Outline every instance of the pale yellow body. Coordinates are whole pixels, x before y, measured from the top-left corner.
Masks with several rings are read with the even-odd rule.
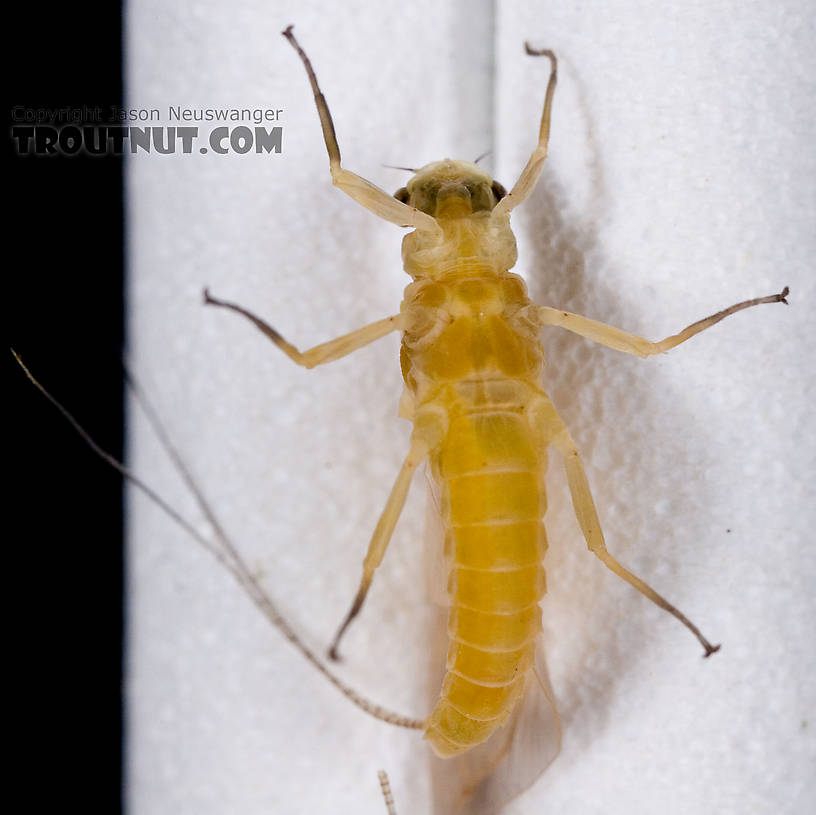
[[[541,328],[558,326],[617,350],[644,357],[669,350],[737,311],[761,304],[784,302],[787,292],[740,302],[655,343],[582,316],[529,302],[523,280],[510,272],[516,261],[516,246],[509,222],[511,210],[529,196],[546,157],[551,104],[556,80],[555,56],[545,51],[552,64],[537,146],[510,194],[473,163],[447,160],[423,167],[394,198],[342,167],[331,118],[308,59],[288,29],[284,33],[302,58],[315,94],[335,184],[364,207],[392,223],[413,228],[403,242],[404,267],[414,281],[407,287],[400,312],[302,353],[265,322],[243,308],[205,295],[205,302],[243,313],[295,363],[309,368],[338,359],[395,330],[402,331],[401,365],[406,386],[400,414],[414,423],[410,448],[370,542],[358,594],[331,650],[360,608],[400,515],[414,471],[428,458],[445,531],[444,556],[449,606],[447,670],[434,709],[424,721],[400,716],[370,703],[345,684],[298,637],[279,612],[228,537],[159,426],[158,433],[213,530],[214,542],[185,520],[154,491],[97,446],[71,415],[48,394],[14,354],[30,379],[59,408],[93,450],[143,492],[215,556],[246,591],[265,616],[344,695],[375,718],[422,731],[439,757],[460,759],[445,763],[447,779],[460,767],[455,803],[470,802],[473,812],[489,812],[528,786],[556,754],[559,726],[545,671],[535,659],[546,576],[541,562],[548,547],[542,519],[547,508],[543,477],[550,445],[561,455],[577,519],[590,550],[611,570],[687,626],[703,645],[706,657],[717,650],[684,615],[608,554],[580,458],[566,427],[539,384],[544,358],[538,339]],[[389,813],[394,805],[384,772],[379,776]],[[500,762],[509,773],[493,785]],[[516,714],[520,713],[501,739],[497,733]],[[555,733],[555,742],[541,737],[546,727]],[[521,758],[529,765],[516,773]]]
[[[283,32],[302,59],[315,96],[335,185],[379,217],[414,230],[403,239],[404,270],[415,280],[407,287],[400,313],[301,353],[273,328],[243,308],[207,296],[207,302],[237,310],[249,318],[294,362],[309,368],[338,359],[395,330],[402,332],[401,364],[406,386],[400,413],[414,423],[410,448],[369,544],[358,594],[331,647],[332,656],[346,627],[358,613],[396,525],[415,470],[427,458],[437,488],[445,535],[450,644],[445,675],[436,707],[424,722],[401,718],[365,704],[350,691],[342,691],[373,715],[405,726],[422,728],[433,749],[443,758],[466,753],[483,744],[525,703],[553,705],[543,670],[535,667],[536,638],[541,628],[539,602],[546,589],[542,559],[547,547],[542,519],[547,506],[543,478],[550,445],[561,455],[576,515],[589,549],[610,569],[687,626],[703,645],[706,657],[717,650],[683,614],[613,558],[606,547],[581,460],[568,431],[539,384],[544,359],[538,338],[544,326],[559,326],[615,349],[643,357],[669,350],[736,311],[764,303],[784,302],[787,292],[738,303],[656,343],[581,316],[529,302],[523,281],[509,271],[516,262],[516,244],[509,224],[511,210],[529,197],[546,159],[551,107],[556,81],[556,60],[550,51],[528,53],[549,57],[551,65],[538,141],[525,168],[509,194],[474,163],[446,160],[422,167],[393,197],[343,167],[329,111],[310,63],[289,29]],[[489,757],[489,767],[470,776],[475,784],[510,754],[509,737]],[[541,771],[542,766],[507,786],[515,795]]]
[[[489,210],[472,213],[470,203],[454,195],[437,218],[442,233],[426,239],[417,231],[404,239],[405,270],[416,279],[406,290],[401,313],[408,319],[400,356],[407,389],[402,408],[407,418],[422,416],[441,432],[441,438],[429,451],[432,476],[438,487],[445,537],[445,558],[448,569],[450,649],[440,699],[426,724],[426,736],[439,756],[455,755],[485,741],[509,717],[524,688],[534,664],[536,639],[541,627],[539,602],[546,588],[542,559],[547,546],[543,523],[546,500],[543,480],[549,436],[532,409],[547,399],[539,387],[543,356],[536,327],[524,315],[529,302],[523,280],[508,271],[517,257],[508,216],[492,219]],[[443,162],[425,170],[414,183],[421,185],[424,177],[461,176],[465,163]],[[469,171],[490,189],[490,180],[472,164]]]

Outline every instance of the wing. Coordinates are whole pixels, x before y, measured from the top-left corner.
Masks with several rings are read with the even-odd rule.
[[[427,599],[438,607],[447,607],[449,603],[447,589],[450,566],[449,558],[445,555],[445,530],[441,515],[441,503],[439,488],[430,474],[428,465],[426,465],[426,477],[427,491],[423,556],[423,566]],[[438,621],[434,621],[432,634],[435,638],[440,633]],[[447,639],[445,618],[441,623],[445,640]],[[446,641],[443,647],[447,648]]]
[[[489,815],[496,812],[531,786],[558,755],[561,741],[561,726],[544,659],[543,636],[538,637],[535,668],[529,672],[524,694],[507,724],[485,743],[454,759],[442,759],[432,756],[432,783],[435,812],[441,815]]]

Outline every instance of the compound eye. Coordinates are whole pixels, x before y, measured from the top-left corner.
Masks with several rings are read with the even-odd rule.
[[[410,196],[406,187],[402,187],[395,192],[393,197],[399,201],[406,204],[408,203]]]
[[[497,201],[500,200],[508,194],[504,186],[497,181],[493,181],[491,189]]]

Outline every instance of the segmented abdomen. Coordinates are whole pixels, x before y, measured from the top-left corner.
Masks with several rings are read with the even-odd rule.
[[[431,466],[440,486],[442,517],[446,529],[445,554],[449,569],[449,645],[447,670],[437,705],[426,723],[426,736],[439,756],[453,756],[481,743],[508,719],[524,688],[528,671],[532,668],[537,636],[541,628],[539,602],[545,591],[545,575],[541,563],[547,544],[541,519],[546,508],[542,477],[544,466],[526,415],[519,411],[484,409],[452,418],[446,437]]]
[[[539,429],[532,427],[526,408],[541,392],[538,386],[543,357],[535,328],[524,323],[522,308],[529,303],[523,281],[513,274],[493,271],[472,260],[462,259],[431,279],[418,280],[407,288],[404,305],[413,325],[403,336],[402,367],[413,414],[428,410],[444,417],[444,438],[430,454],[431,472],[439,490],[442,519],[446,531],[445,558],[449,573],[449,646],[446,673],[438,701],[426,724],[426,736],[439,756],[454,756],[482,743],[510,717],[533,667],[536,638],[541,628],[539,602],[546,588],[542,563],[546,542],[542,520],[546,506],[543,479],[546,463]]]

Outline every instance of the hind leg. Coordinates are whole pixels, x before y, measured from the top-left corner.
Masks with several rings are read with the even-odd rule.
[[[548,399],[542,399],[535,409],[535,416],[544,436],[560,453],[564,462],[569,489],[576,517],[590,551],[594,554],[613,572],[657,605],[675,617],[693,633],[704,649],[704,658],[719,650],[720,645],[713,645],[687,617],[640,578],[625,568],[608,552],[584,468],[574,442],[565,424]]]
[[[441,422],[433,413],[425,413],[419,412],[416,418],[409,451],[404,461],[373,534],[363,564],[363,573],[359,587],[354,600],[335,637],[329,650],[329,656],[335,660],[339,658],[338,653],[339,643],[348,627],[361,609],[373,580],[375,571],[381,563],[406,500],[414,472],[430,451],[441,440],[443,429]]]

